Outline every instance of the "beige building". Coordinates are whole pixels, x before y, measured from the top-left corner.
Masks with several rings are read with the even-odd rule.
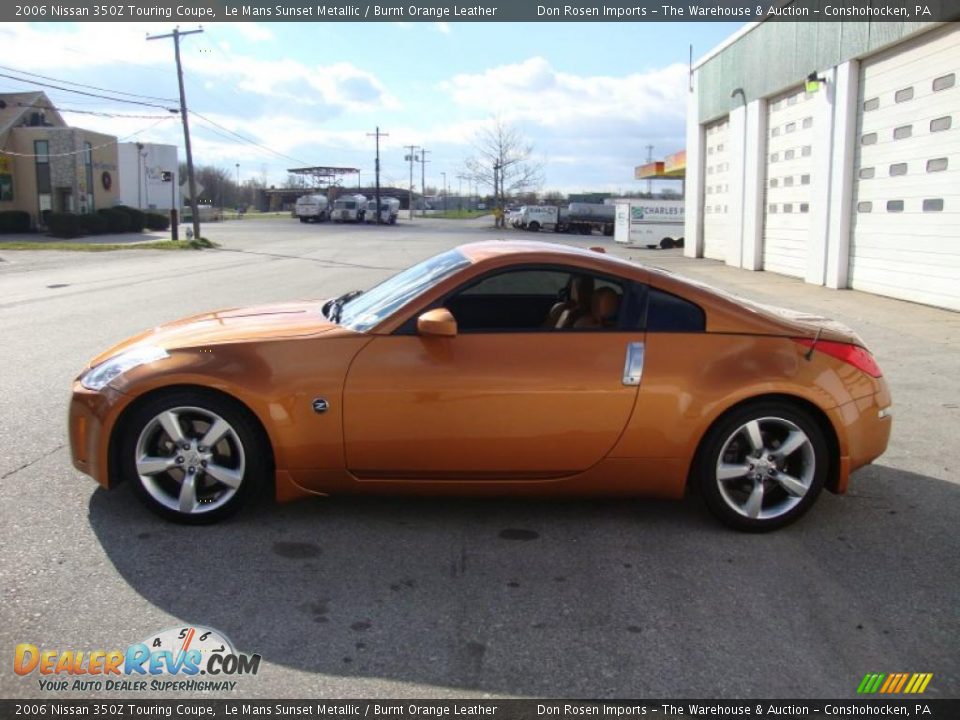
[[[116,205],[119,187],[117,137],[68,126],[43,92],[0,94],[0,211],[17,210],[29,212],[33,227],[43,227],[45,215],[48,211],[86,213]]]

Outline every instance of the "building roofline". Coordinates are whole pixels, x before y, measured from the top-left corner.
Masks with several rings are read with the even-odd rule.
[[[738,41],[743,37],[760,25],[763,21],[755,21],[746,24],[719,44],[695,61],[692,66],[692,70],[697,70],[708,61]],[[787,4],[793,0],[783,0],[780,4]]]

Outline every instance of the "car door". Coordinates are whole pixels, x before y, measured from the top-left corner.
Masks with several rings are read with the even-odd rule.
[[[440,302],[447,307],[469,310],[455,337],[422,336],[410,331],[375,338],[359,352],[349,370],[344,393],[344,430],[347,467],[359,478],[465,480],[499,479],[532,480],[564,476],[583,471],[603,458],[615,444],[629,420],[637,394],[638,378],[624,376],[630,353],[635,374],[642,354],[643,335],[630,320],[629,283],[620,283],[621,300],[617,319],[604,327],[573,327],[557,330],[542,327],[544,315],[533,316],[531,308],[540,307],[545,315],[559,295],[555,285],[578,271],[552,268],[509,279],[493,277],[481,293],[475,287],[458,290]],[[510,313],[510,297],[517,299],[517,313]],[[600,279],[615,288],[618,282]],[[484,298],[489,312],[484,316]]]

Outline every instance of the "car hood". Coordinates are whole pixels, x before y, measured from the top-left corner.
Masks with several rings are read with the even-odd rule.
[[[196,315],[163,324],[127,339],[93,359],[90,363],[91,367],[135,345],[154,345],[169,350],[190,347],[247,341],[258,341],[322,335],[334,332],[338,334],[351,332],[326,319],[321,313],[322,301],[308,301],[226,309]]]

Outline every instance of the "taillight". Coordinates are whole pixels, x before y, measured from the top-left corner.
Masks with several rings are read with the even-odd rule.
[[[861,371],[875,378],[882,377],[882,371],[869,351],[857,345],[824,340],[816,340],[805,338],[792,338],[795,342],[807,348],[814,347],[815,351],[824,353],[849,364]]]

